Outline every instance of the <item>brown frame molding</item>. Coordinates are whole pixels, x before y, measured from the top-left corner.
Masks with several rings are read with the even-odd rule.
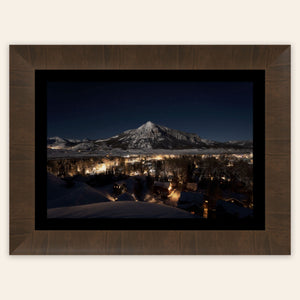
[[[174,254],[290,254],[290,45],[226,45],[206,46],[146,45],[142,46],[78,45],[10,45],[10,254]],[[266,186],[265,196],[266,206],[266,231],[57,231],[38,231],[34,230],[35,195],[34,169],[35,163],[35,131],[34,116],[35,110],[34,73],[35,69],[211,69],[262,69],[266,71],[266,109],[265,113],[266,121],[265,133],[266,137],[265,172]]]

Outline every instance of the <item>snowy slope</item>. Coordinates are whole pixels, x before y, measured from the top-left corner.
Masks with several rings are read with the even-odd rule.
[[[196,148],[207,147],[208,145],[212,145],[215,143],[213,141],[203,140],[196,134],[187,133],[173,129],[168,128],[164,126],[154,124],[150,120],[144,124],[136,129],[127,130],[121,134],[116,137],[106,141],[106,144],[109,146],[116,147],[124,149],[177,149]]]
[[[183,210],[159,204],[144,202],[122,201],[117,201],[115,202],[103,203],[99,203],[69,207],[48,209],[48,218],[194,218],[194,216],[187,212]]]
[[[49,208],[60,207],[64,207],[92,203],[105,202],[109,202],[110,200],[103,196],[103,194],[95,189],[82,182],[75,182],[74,186],[70,187],[67,187],[66,182],[59,178],[53,175],[48,173],[47,176],[47,207]]]

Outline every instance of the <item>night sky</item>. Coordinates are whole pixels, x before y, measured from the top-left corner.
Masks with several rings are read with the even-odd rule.
[[[134,129],[148,121],[171,128],[197,134],[201,137],[218,141],[239,140],[252,140],[253,111],[252,106],[252,82],[161,82],[48,82],[47,91],[47,115],[48,137],[57,136],[67,138],[77,138],[102,139],[110,137],[129,129]]]

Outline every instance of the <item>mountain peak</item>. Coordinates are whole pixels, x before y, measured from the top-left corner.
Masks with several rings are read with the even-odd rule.
[[[151,129],[155,127],[157,125],[153,123],[154,122],[148,121],[147,122],[140,126],[139,128],[142,129]]]
[[[156,124],[152,123],[154,122],[148,121],[143,125],[148,126],[153,126]]]

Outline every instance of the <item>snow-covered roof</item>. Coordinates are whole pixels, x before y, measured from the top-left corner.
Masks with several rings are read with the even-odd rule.
[[[203,204],[204,200],[203,195],[202,193],[190,192],[181,192],[181,194],[178,203],[178,207],[184,208],[186,209],[190,207],[195,206],[201,207]]]
[[[240,218],[244,218],[253,214],[253,210],[249,208],[241,207],[232,203],[221,200],[218,200],[217,202],[217,206],[219,206],[223,208],[226,212],[232,214],[232,215],[236,215]]]
[[[117,201],[136,201],[133,196],[129,193],[128,194],[127,192],[122,194],[118,197]]]

